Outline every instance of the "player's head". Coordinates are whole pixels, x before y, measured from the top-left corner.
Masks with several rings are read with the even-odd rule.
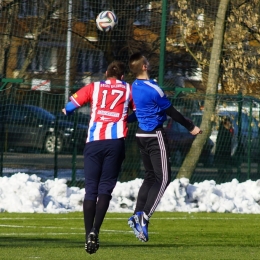
[[[143,72],[148,70],[149,64],[149,63],[145,56],[141,55],[143,54],[139,52],[138,53],[134,53],[134,54],[130,56],[129,63],[129,68],[132,73],[136,76],[143,73]]]
[[[109,78],[115,78],[119,80],[122,80],[125,72],[125,64],[123,62],[119,61],[112,61],[114,62],[110,63],[107,69],[106,73],[106,77]]]
[[[229,117],[225,117],[223,120],[223,125],[226,129],[230,129],[232,127],[232,123],[230,118]]]

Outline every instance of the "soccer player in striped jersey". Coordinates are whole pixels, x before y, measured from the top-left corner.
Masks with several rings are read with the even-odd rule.
[[[138,129],[136,135],[137,143],[140,150],[143,163],[145,170],[144,180],[140,188],[134,213],[128,220],[129,226],[133,229],[134,233],[138,239],[144,242],[148,242],[148,226],[149,220],[154,212],[171,180],[171,170],[169,158],[170,158],[168,142],[163,126],[164,121],[167,119],[167,115],[177,122],[181,124],[189,130],[192,135],[196,135],[200,133],[200,129],[187,119],[173,107],[170,101],[166,96],[162,89],[158,86],[157,82],[149,78],[149,61],[140,53],[134,53],[129,60],[129,67],[131,72],[136,76],[136,80],[132,84],[132,95],[135,107],[134,113],[129,116],[128,121],[131,122],[136,117],[138,121]]]
[[[125,157],[125,140],[128,130],[127,125],[128,109],[133,107],[131,95],[131,85],[123,81],[125,67],[124,63],[117,61],[113,61],[108,67],[106,73],[106,80],[97,82],[93,82],[83,87],[70,97],[70,100],[62,111],[69,116],[76,109],[87,103],[91,103],[91,114],[84,152],[85,195],[83,205],[84,221],[86,236],[85,250],[90,254],[95,253],[99,247],[99,241],[98,237],[101,226],[109,206],[112,192],[116,184],[122,163]]]

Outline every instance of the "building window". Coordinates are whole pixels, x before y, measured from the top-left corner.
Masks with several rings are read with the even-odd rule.
[[[106,69],[106,63],[105,61],[103,52],[98,50],[80,50],[79,53],[78,58],[78,62],[77,71],[80,73],[87,73],[87,72],[91,74],[98,73],[104,73]]]
[[[90,20],[95,20],[97,15],[102,11],[104,10],[108,10],[112,9],[108,6],[110,6],[107,0],[95,0],[97,1],[89,0],[80,0],[73,6],[76,6],[74,12],[77,12],[77,16],[80,21],[85,22],[89,21]]]
[[[83,22],[86,22],[90,20],[95,20],[95,16],[94,11],[92,5],[91,5],[89,0],[82,0],[80,1],[79,10],[79,20]]]
[[[57,70],[57,48],[51,48],[41,47],[37,49],[36,54],[29,66],[28,65],[27,71],[36,72],[56,72]],[[23,46],[19,46],[18,48],[17,61],[17,70],[21,69],[25,61],[27,56],[28,50],[27,48]]]
[[[19,4],[19,16],[20,18],[29,17],[36,17],[40,15],[42,10],[41,5],[42,5],[42,1],[36,0],[21,0]]]

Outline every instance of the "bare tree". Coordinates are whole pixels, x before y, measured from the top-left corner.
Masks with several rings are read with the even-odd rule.
[[[56,0],[46,0],[41,3],[43,3],[43,7],[42,12],[37,18],[35,21],[34,25],[31,30],[30,34],[32,37],[29,41],[29,46],[27,55],[25,60],[17,76],[17,78],[23,78],[25,75],[27,69],[30,64],[35,56],[39,41],[39,36],[43,33],[47,32],[50,29],[51,25],[50,18],[51,20],[50,14],[54,14],[58,11],[59,11],[60,6],[58,5]]]
[[[200,155],[199,150],[201,151],[205,143],[211,132],[211,118],[214,113],[215,105],[215,95],[217,90],[217,86],[219,77],[219,72],[221,56],[223,41],[225,20],[227,8],[230,0],[221,0],[218,11],[216,20],[216,24],[214,32],[214,37],[212,50],[209,69],[209,75],[207,85],[205,104],[204,109],[205,109],[202,120],[201,129],[204,131],[202,135],[197,137],[194,141],[192,146],[181,167],[177,176],[177,178],[185,177],[190,178],[197,164]]]
[[[5,11],[5,15],[4,20],[5,22],[3,34],[1,36],[1,42],[2,42],[0,50],[0,76],[5,77],[6,72],[5,70],[7,53],[9,49],[11,44],[12,30],[15,19],[16,14],[17,16],[18,5],[16,1],[2,1],[0,6],[1,12]]]

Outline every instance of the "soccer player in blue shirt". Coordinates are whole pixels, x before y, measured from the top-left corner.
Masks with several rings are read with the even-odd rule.
[[[157,82],[149,78],[149,63],[145,56],[140,53],[134,53],[129,60],[129,67],[131,72],[136,76],[136,80],[132,83],[132,95],[135,107],[134,112],[128,119],[129,123],[135,120],[136,116],[138,123],[138,129],[136,134],[136,138],[145,170],[144,180],[138,193],[137,201],[133,216],[128,219],[128,224],[133,230],[136,237],[143,242],[148,242],[148,226],[149,220],[154,212],[171,180],[171,169],[169,160],[170,156],[167,137],[163,127],[163,123],[167,119],[167,115],[188,129],[193,136],[201,133],[201,130],[174,108],[162,89],[158,86]]]

